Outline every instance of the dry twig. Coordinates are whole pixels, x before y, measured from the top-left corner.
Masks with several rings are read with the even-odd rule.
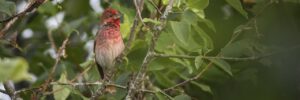
[[[4,26],[4,28],[0,30],[0,39],[4,36],[7,30],[9,30],[9,29],[16,21],[16,20],[25,15],[28,13],[32,12],[33,10],[37,8],[47,0],[34,0],[36,1],[32,1],[26,9],[21,12],[6,19],[0,21],[0,23],[5,23]]]

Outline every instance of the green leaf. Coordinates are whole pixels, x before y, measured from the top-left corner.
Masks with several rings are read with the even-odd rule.
[[[226,0],[226,2],[239,12],[240,12],[240,15],[241,13],[244,17],[248,18],[248,14],[247,13],[243,8],[241,4],[240,0]]]
[[[159,100],[168,100],[164,95],[159,92],[156,92],[155,94],[158,99]]]
[[[89,66],[93,65],[94,62],[95,64],[94,60],[88,60],[80,64],[80,67],[85,68],[89,67]]]
[[[37,8],[38,12],[45,14],[55,15],[58,11],[58,10],[55,5],[51,2],[46,2],[43,4],[39,7],[38,6],[38,10]]]
[[[212,94],[212,90],[211,90],[210,86],[206,85],[207,84],[203,84],[193,81],[191,83],[197,86],[202,90],[205,92],[207,92],[211,94]],[[188,80],[189,78],[185,76],[178,72],[176,72],[177,75],[185,80]]]
[[[209,4],[209,0],[188,0],[188,2],[187,2],[189,7],[199,9],[197,10],[202,10],[206,8]]]
[[[84,17],[82,18],[81,18],[74,20],[69,23],[64,23],[64,26],[62,28],[63,32],[68,36],[72,34],[70,33],[76,32],[78,35],[79,33],[77,29],[79,27],[80,27],[81,24],[87,20],[87,19],[88,18]]]
[[[83,22],[85,22],[87,19],[87,17],[84,17],[77,19],[70,22],[70,25],[74,28],[76,29],[77,28],[81,26]]]
[[[199,69],[203,63],[204,62],[202,58],[204,57],[202,56],[197,56],[195,59],[195,65],[196,69]]]
[[[168,4],[169,0],[162,0],[163,4],[166,5]]]
[[[195,12],[195,14],[199,17],[204,19],[205,17],[205,15],[204,10],[194,9],[191,10],[194,12]]]
[[[16,6],[14,2],[4,0],[0,0],[0,13],[4,13],[8,15],[9,16],[11,16],[15,14],[16,12]]]
[[[239,57],[243,56],[247,53],[251,53],[249,52],[253,53],[248,49],[250,49],[251,43],[251,42],[245,39],[244,39],[242,40],[241,40],[234,42],[229,45],[225,47],[221,50],[221,54],[226,57]]]
[[[160,88],[154,87],[155,94],[158,99],[159,100],[174,100],[173,97],[172,97],[167,94],[162,90]]]
[[[144,1],[147,9],[152,13],[155,11],[156,11],[156,9],[152,4],[150,1],[146,0],[147,1]]]
[[[153,19],[147,18],[143,18],[143,20],[141,21],[146,22],[152,23],[156,25],[162,24],[161,23],[161,22]]]
[[[199,19],[199,16],[192,10],[185,10],[183,13],[183,18],[181,19],[190,24],[197,24],[197,21],[194,20]]]
[[[161,60],[157,60],[155,61],[150,63],[148,70],[149,71],[157,71],[165,69],[167,66],[165,66],[170,64],[168,63],[172,63],[167,59],[159,59]]]
[[[54,85],[53,88],[54,96],[55,100],[66,100],[68,96],[69,96],[71,91],[66,87],[68,86],[62,85]],[[65,71],[64,73],[62,73],[59,80],[58,81],[58,82],[62,83],[66,83],[68,82],[67,80],[67,76]]]
[[[266,50],[264,46],[256,42],[258,41],[254,39],[244,38],[246,39],[243,39],[236,41],[225,47],[221,50],[221,54],[226,57],[239,57],[246,56],[261,55],[261,53],[265,53],[270,52]]]
[[[123,18],[123,23],[121,23],[120,31],[122,32],[122,36],[125,37],[130,36],[127,34],[129,34],[131,26],[132,26],[132,21],[130,20],[128,15],[124,13]]]
[[[196,25],[191,25],[193,26],[192,30],[193,29],[198,33],[196,34],[200,35],[201,39],[202,46],[203,44],[202,50],[204,53],[204,54],[209,52],[214,48],[212,39],[211,39],[209,35],[207,35],[207,34],[203,29]]]
[[[173,86],[175,83],[169,78],[165,75],[160,72],[156,72],[154,73],[155,77],[155,78],[159,84],[165,87]]]
[[[28,72],[28,68],[29,66],[26,60],[22,58],[3,58],[5,59],[0,59],[0,82],[7,81],[7,80],[20,81],[26,79],[30,79],[30,74]]]
[[[202,89],[202,90],[211,94],[212,94],[212,91],[209,85],[204,84],[193,81],[191,83],[197,86]]]
[[[218,68],[222,69],[224,72],[231,76],[233,76],[232,72],[231,71],[231,67],[226,61],[219,59],[211,58],[213,59],[209,59],[210,61],[214,63],[214,64],[218,66]]]
[[[184,15],[182,12],[177,12],[173,11],[175,12],[170,12],[168,16],[167,20],[172,21],[181,21],[179,20],[183,19],[183,14]],[[184,18],[185,19],[186,19],[188,18]]]
[[[191,97],[185,94],[180,94],[182,95],[179,95],[175,97],[174,96],[174,100],[192,100]]]
[[[209,28],[215,32],[216,32],[216,29],[212,21],[211,21],[207,19],[200,19],[200,22],[204,22]]]
[[[194,10],[190,9],[189,10],[185,10],[183,16],[184,19],[183,20],[191,24],[197,24],[198,22],[202,22],[206,24],[207,28],[208,27],[215,32],[216,32],[216,29],[214,25],[210,20],[203,18],[205,16],[203,12],[203,16],[202,14],[201,16],[202,13],[198,13],[198,15]],[[194,20],[197,19],[197,21]]]
[[[176,49],[176,45],[173,45],[176,43],[174,43],[171,35],[174,35],[169,33],[163,32],[162,33],[159,37],[157,41],[157,44],[155,48],[157,51],[166,53],[170,53]]]
[[[172,29],[177,39],[182,43],[187,46],[188,44],[188,42],[190,30],[191,29],[189,24],[188,24],[184,22],[177,22],[174,21],[170,22]]]

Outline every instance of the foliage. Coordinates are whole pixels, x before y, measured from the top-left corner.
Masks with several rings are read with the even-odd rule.
[[[101,7],[111,6],[123,13],[123,22],[121,26],[122,35],[125,43],[132,42],[122,62],[116,66],[118,70],[115,79],[115,84],[126,87],[132,79],[132,73],[139,72],[144,59],[147,54],[155,33],[159,32],[154,51],[155,56],[147,66],[147,72],[145,99],[164,100],[168,99],[177,100],[297,100],[299,92],[299,78],[299,51],[299,36],[300,16],[299,12],[300,2],[296,0],[175,0],[165,22],[161,21],[160,17],[164,12],[170,0],[144,0],[144,6],[141,15],[142,19],[138,18],[133,33],[135,38],[131,41],[131,28],[134,24],[137,11],[132,0],[111,0],[108,4],[105,0],[101,0]],[[60,2],[47,0],[36,10],[21,17],[11,26],[9,30],[2,33],[6,23],[0,23],[1,34],[6,34],[0,41],[0,82],[4,83],[9,80],[13,80],[17,90],[33,88],[33,90],[20,92],[20,98],[31,99],[38,93],[39,98],[63,100],[69,99],[73,100],[87,99],[101,86],[97,82],[100,78],[93,60],[93,40],[98,27],[100,13],[95,10],[86,0],[64,0]],[[20,1],[0,0],[0,21],[16,14],[16,5],[21,5]],[[122,87],[117,89],[117,93],[104,95],[99,98],[117,100],[124,99],[128,91]],[[53,81],[47,84],[47,80],[54,66]],[[60,48],[66,38],[70,39],[65,48]],[[35,90],[46,84],[48,87],[45,91]],[[184,81],[188,82],[170,89]],[[91,85],[81,85],[87,82]],[[163,28],[158,32],[157,28]],[[60,57],[59,63],[55,64]],[[29,84],[25,85],[21,82]]]

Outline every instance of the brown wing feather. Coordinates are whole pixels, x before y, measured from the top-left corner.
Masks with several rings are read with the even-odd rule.
[[[100,74],[101,79],[104,79],[104,72],[102,66],[96,61],[98,60],[95,60],[99,74]],[[95,50],[96,46],[96,39],[94,42],[94,54],[95,52],[96,48]]]
[[[104,72],[101,66],[99,66],[101,65],[96,62],[97,68],[100,75],[101,79],[104,79]]]

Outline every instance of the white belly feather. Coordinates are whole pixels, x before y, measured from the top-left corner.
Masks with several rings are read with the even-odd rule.
[[[110,68],[114,67],[114,61],[116,58],[117,57],[121,54],[124,48],[124,45],[122,40],[119,42],[112,43],[115,41],[109,41],[109,40],[105,42],[108,42],[97,46],[97,48],[95,52],[96,52],[96,59],[99,64],[104,68],[107,69],[105,68]]]

